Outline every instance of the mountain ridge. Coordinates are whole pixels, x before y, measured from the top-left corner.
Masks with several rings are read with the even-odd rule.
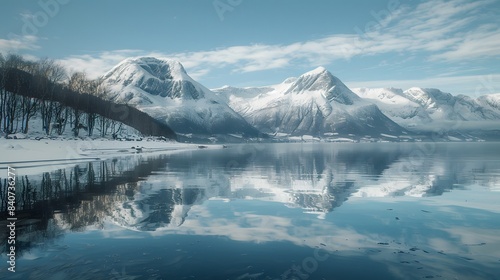
[[[269,134],[282,133],[293,135],[313,135],[322,136],[327,133],[370,135],[379,135],[383,133],[401,135],[406,131],[381,113],[377,106],[361,99],[336,77],[323,67],[319,67],[296,78],[288,78],[281,84],[263,87],[242,89],[231,87],[225,87],[212,90],[228,101],[229,106],[239,113],[250,123],[262,131]]]
[[[385,140],[393,140],[398,138],[432,133],[437,130],[448,131],[455,130],[459,135],[462,131],[477,129],[475,122],[484,122],[485,128],[494,129],[496,120],[500,120],[500,94],[472,98],[462,95],[455,96],[437,89],[414,87],[405,90],[394,88],[350,88],[325,68],[320,66],[297,77],[291,77],[278,84],[266,86],[242,88],[227,86],[210,90],[191,78],[180,62],[150,57],[141,57],[125,59],[103,76],[104,81],[111,89],[110,100],[131,105],[167,124],[179,134],[224,135],[240,135],[241,139],[266,135],[311,136],[320,138],[334,135],[340,137],[391,138]]]
[[[260,133],[249,124],[208,89],[191,78],[187,73],[181,63],[171,60],[167,60],[150,57],[138,57],[124,60],[103,76],[104,83],[111,89],[110,99],[116,102],[129,104],[141,110],[166,123],[178,133],[217,134],[225,134],[232,133],[256,136]]]
[[[496,128],[492,122],[500,119],[500,94],[495,94],[485,95],[474,98],[464,95],[453,95],[434,88],[413,87],[406,90],[391,88],[353,88],[353,91],[364,99],[377,105],[387,116],[407,129],[428,130],[434,129],[449,130],[449,123],[465,126],[470,122],[482,121],[486,124],[491,123],[492,125],[484,127],[492,129]]]

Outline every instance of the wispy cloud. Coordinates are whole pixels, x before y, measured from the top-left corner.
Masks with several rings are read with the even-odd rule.
[[[251,72],[282,68],[298,65],[304,65],[312,67],[331,63],[336,60],[347,60],[359,56],[395,53],[412,55],[416,53],[423,55],[430,61],[464,61],[481,58],[497,58],[500,54],[500,35],[498,22],[485,24],[480,22],[481,11],[495,1],[487,0],[470,2],[465,0],[451,1],[440,0],[423,2],[414,7],[402,5],[384,18],[367,19],[367,25],[373,23],[369,31],[354,26],[351,34],[336,34],[313,40],[296,42],[289,44],[258,44],[234,46],[205,51],[172,53],[151,52],[138,50],[122,50],[108,51],[94,55],[81,55],[64,58],[60,62],[74,69],[85,69],[91,77],[102,75],[123,59],[133,56],[154,55],[158,57],[178,60],[198,78],[208,74],[211,70],[224,68],[232,72]]]
[[[0,39],[0,53],[18,52],[24,50],[33,50],[39,48],[38,41],[38,37],[31,35],[23,35],[25,36],[17,35],[12,35],[7,39]]]
[[[438,61],[439,59],[453,61],[468,60],[480,58],[495,57],[500,57],[500,30],[498,26],[490,25],[485,25],[464,35],[463,39],[455,45],[449,50],[432,56],[431,58]]]
[[[123,50],[108,51],[100,53],[96,55],[76,55],[67,57],[58,61],[70,71],[85,71],[90,78],[98,78],[117,64],[127,58],[136,56],[149,55],[144,52],[139,50],[131,50],[127,49]]]

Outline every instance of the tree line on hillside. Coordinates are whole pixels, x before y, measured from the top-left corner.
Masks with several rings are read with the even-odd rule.
[[[67,129],[71,130],[73,136],[78,137],[83,129],[88,137],[98,134],[101,138],[110,135],[114,137],[121,132],[124,123],[144,134],[175,138],[175,133],[165,124],[154,119],[142,112],[125,104],[117,104],[105,99],[109,92],[100,79],[91,80],[82,72],[75,72],[68,76],[66,69],[52,60],[44,59],[33,61],[27,60],[18,55],[12,54],[5,56],[0,53],[0,131],[5,134],[23,133],[27,134],[30,130],[29,123],[35,117],[41,119],[43,133],[47,135],[62,135]]]

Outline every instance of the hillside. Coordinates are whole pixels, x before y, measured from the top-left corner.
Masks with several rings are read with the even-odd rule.
[[[74,108],[87,113],[98,114],[106,118],[120,122],[134,128],[145,135],[160,136],[166,137],[172,139],[176,139],[176,135],[172,129],[167,125],[136,109],[130,106],[109,101],[93,95],[78,93],[58,84],[54,84],[45,78],[34,76],[28,73],[14,68],[0,70],[0,78],[4,90],[18,95],[25,96],[42,100],[47,100],[57,102],[69,107]],[[50,89],[50,91],[43,90]]]

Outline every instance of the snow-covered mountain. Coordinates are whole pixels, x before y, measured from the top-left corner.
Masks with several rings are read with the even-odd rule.
[[[444,129],[470,130],[472,126],[477,126],[479,120],[481,123],[481,128],[492,128],[499,127],[494,122],[500,120],[500,94],[485,95],[475,99],[464,95],[453,96],[452,94],[443,92],[437,89],[423,88],[414,87],[404,91],[400,89],[388,88],[358,88],[352,89],[356,94],[366,100],[376,105],[391,119],[402,126],[409,129],[427,130],[443,128]]]
[[[236,134],[256,136],[261,132],[279,135],[301,136],[305,135],[320,136],[376,137],[381,136],[394,138],[412,131],[432,131],[443,129],[457,132],[484,129],[498,129],[497,124],[500,119],[500,94],[491,94],[474,99],[464,95],[454,96],[436,89],[412,88],[405,90],[390,88],[374,89],[362,88],[350,89],[324,68],[320,67],[304,74],[297,78],[289,78],[280,84],[262,87],[238,88],[227,86],[218,89],[210,90],[191,78],[179,62],[149,57],[126,59],[102,77],[111,90],[109,97],[112,101],[129,104],[164,122],[177,133],[212,134]]]
[[[378,136],[382,134],[400,135],[405,133],[404,129],[384,115],[377,106],[360,98],[323,67],[319,67],[296,78],[290,78],[278,85],[254,88],[236,88],[228,86],[213,90],[228,102],[229,106],[244,117],[249,123],[266,133],[284,133],[292,135],[306,135],[321,136],[331,134],[345,135],[349,134]]]
[[[179,62],[170,60],[166,60],[150,57],[126,59],[103,76],[104,83],[111,89],[109,99],[119,103],[126,103],[133,106],[166,123],[177,133],[216,134],[226,134],[231,133],[253,135],[257,135],[258,131],[249,124],[208,89],[191,78]]]

